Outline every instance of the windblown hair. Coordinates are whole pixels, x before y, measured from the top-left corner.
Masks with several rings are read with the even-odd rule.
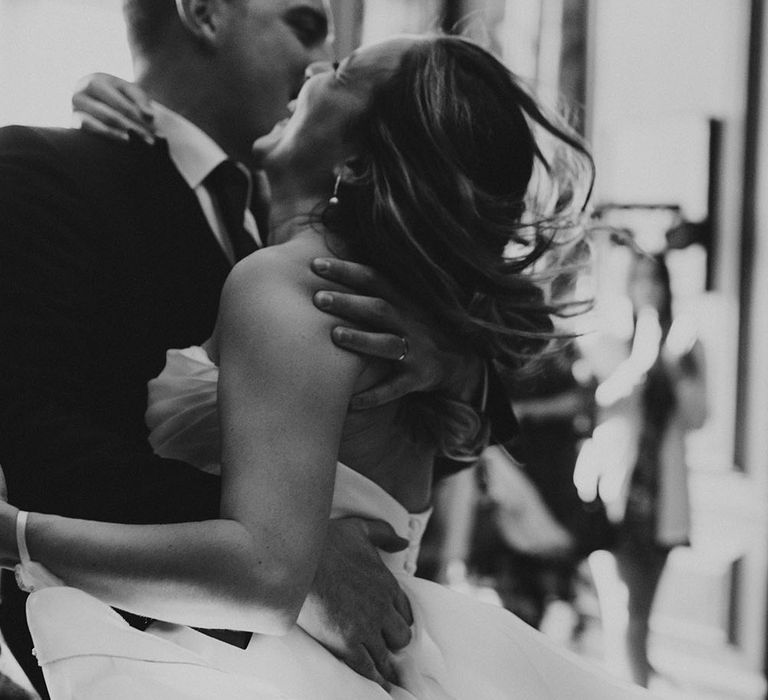
[[[407,51],[398,70],[375,89],[369,108],[352,129],[364,156],[356,180],[341,184],[338,205],[327,210],[324,223],[343,237],[353,256],[376,267],[440,321],[449,333],[478,355],[518,368],[541,351],[553,336],[552,315],[567,313],[571,307],[546,298],[546,282],[564,273],[552,258],[560,243],[575,243],[580,218],[590,194],[594,171],[589,153],[569,128],[546,116],[533,97],[497,59],[467,39],[443,36],[417,43]],[[562,148],[547,158],[534,134],[535,126]]]
[[[353,258],[374,266],[437,320],[448,336],[479,357],[495,360],[517,371],[541,353],[555,335],[552,316],[573,313],[573,304],[554,302],[547,293],[556,277],[561,286],[566,269],[554,260],[563,241],[574,243],[594,179],[592,158],[577,136],[555,117],[547,117],[534,98],[496,58],[472,42],[458,37],[441,36],[417,42],[405,54],[397,71],[375,88],[369,108],[350,128],[363,156],[355,180],[339,185],[338,204],[325,211],[324,223],[343,238]],[[556,147],[552,155],[545,155],[544,141]]]
[[[145,55],[150,53],[160,45],[168,27],[177,15],[175,0],[123,0],[123,13],[127,28],[129,41],[133,50]]]

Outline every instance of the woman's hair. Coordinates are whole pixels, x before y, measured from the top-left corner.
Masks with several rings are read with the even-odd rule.
[[[375,88],[368,110],[351,128],[363,154],[355,180],[339,185],[339,203],[326,212],[325,221],[333,231],[341,235],[354,258],[372,264],[443,323],[452,336],[483,357],[518,367],[528,358],[538,353],[553,335],[551,316],[566,309],[546,298],[543,287],[547,277],[535,266],[564,236],[573,244],[577,221],[587,202],[593,175],[591,158],[575,134],[546,115],[515,77],[497,59],[470,41],[455,37],[441,37],[417,43],[405,53],[398,71]],[[533,133],[536,126],[564,148],[547,158]]]
[[[351,127],[352,138],[362,154],[353,181],[340,183],[337,203],[324,213],[324,223],[343,238],[351,256],[378,269],[439,322],[446,334],[472,353],[517,369],[541,353],[554,334],[552,315],[570,313],[572,306],[552,300],[544,291],[557,276],[561,286],[564,268],[553,261],[564,238],[572,243],[591,191],[593,172],[591,157],[577,136],[555,118],[546,116],[536,101],[496,58],[469,40],[444,36],[417,42],[407,50],[397,71],[375,88],[368,109]],[[556,148],[545,156],[545,141]]]

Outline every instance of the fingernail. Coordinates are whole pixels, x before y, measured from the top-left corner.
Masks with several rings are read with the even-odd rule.
[[[337,327],[333,329],[332,334],[333,339],[339,342],[344,342],[350,339],[349,335],[344,328]]]
[[[326,308],[330,306],[333,300],[332,295],[326,292],[321,291],[315,294],[315,301],[317,305],[321,308]]]
[[[312,266],[315,271],[321,273],[328,272],[330,268],[329,262],[325,259],[316,259],[312,261]]]

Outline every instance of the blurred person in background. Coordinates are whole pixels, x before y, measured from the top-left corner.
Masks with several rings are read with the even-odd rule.
[[[611,638],[616,629],[622,632],[628,670],[634,683],[647,687],[653,669],[648,658],[649,622],[656,591],[672,548],[690,543],[690,512],[685,443],[686,432],[701,428],[708,414],[703,349],[690,318],[682,316],[673,319],[670,278],[663,254],[652,256],[637,254],[633,257],[628,280],[628,293],[633,315],[633,332],[628,356],[596,389],[596,400],[607,419],[597,427],[591,453],[601,480],[600,493],[605,494],[610,515],[618,523],[614,553],[617,573],[627,590],[627,611],[618,609],[614,601],[600,600],[608,647],[616,646]],[[622,441],[629,447],[622,459],[619,455]],[[621,416],[623,429],[612,430]]]
[[[426,534],[426,543],[419,569],[421,575],[482,600],[508,609],[533,627],[539,627],[543,605],[543,582],[537,576],[543,562],[561,562],[569,558],[574,548],[573,538],[552,514],[535,485],[518,462],[503,447],[491,446],[485,450],[475,470],[461,473],[441,484],[436,492],[434,520]]]
[[[517,383],[511,391],[515,412],[520,421],[520,433],[510,446],[514,457],[489,451],[483,461],[486,490],[475,539],[474,560],[479,570],[497,570],[499,592],[507,607],[513,609],[535,627],[544,628],[567,644],[579,630],[582,622],[576,599],[581,563],[593,551],[611,546],[611,528],[599,497],[583,502],[574,484],[574,470],[582,444],[591,434],[594,421],[594,379],[579,354],[578,344],[571,342],[561,352],[543,357],[539,372]],[[526,510],[531,511],[538,502],[541,525],[535,528],[539,538],[524,537],[524,532],[535,530],[521,527],[525,510],[514,506],[513,488],[518,497],[522,490],[528,491]],[[546,532],[550,533],[548,546],[543,538]]]
[[[602,502],[596,498],[585,504],[574,485],[574,473],[578,455],[585,439],[591,436],[595,419],[594,392],[594,378],[580,354],[578,343],[574,341],[565,346],[563,352],[544,357],[540,373],[515,388],[513,405],[520,422],[521,430],[512,447],[514,454],[551,513],[570,535],[573,545],[558,557],[541,556],[520,562],[521,575],[526,572],[532,584],[529,588],[536,616],[535,626],[541,627],[548,610],[566,612],[566,607],[555,603],[567,603],[575,633],[580,625],[580,613],[575,605],[580,565],[591,552],[609,546],[610,530]]]

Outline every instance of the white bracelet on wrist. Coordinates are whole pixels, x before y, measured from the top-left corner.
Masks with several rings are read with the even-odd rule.
[[[28,548],[26,534],[29,512],[19,510],[16,519],[16,536],[19,558],[19,562],[14,569],[17,585],[21,590],[32,593],[43,588],[66,585],[60,579],[50,572],[41,564],[32,560]]]
[[[16,519],[16,538],[19,560],[21,566],[28,564],[31,560],[26,540],[26,530],[29,513],[27,511],[19,510]]]

